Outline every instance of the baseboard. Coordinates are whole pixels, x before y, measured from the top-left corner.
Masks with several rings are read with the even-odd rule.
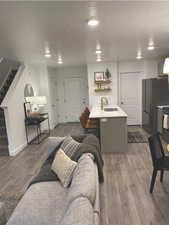
[[[15,149],[11,151],[10,150],[10,145],[9,148],[9,152],[10,156],[15,156],[20,152],[27,146],[27,142],[25,142],[25,143],[21,145]]]

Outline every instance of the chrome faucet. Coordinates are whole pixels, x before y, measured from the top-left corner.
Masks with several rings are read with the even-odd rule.
[[[101,97],[101,110],[103,110],[103,107],[106,105],[108,105],[108,101],[107,97]]]

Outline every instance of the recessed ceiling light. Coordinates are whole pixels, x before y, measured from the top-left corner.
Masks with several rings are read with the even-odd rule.
[[[46,53],[43,55],[47,58],[50,58],[51,56],[50,52]]]
[[[50,58],[51,57],[51,53],[49,47],[50,46],[46,46],[45,48],[45,52],[44,56],[47,58]],[[48,44],[47,43],[47,45],[48,45]]]
[[[60,54],[58,57],[58,64],[63,64],[62,56]]]
[[[140,60],[141,59],[143,58],[141,48],[138,48],[137,53],[136,59]]]
[[[63,64],[63,61],[62,60],[58,60],[58,64]]]
[[[147,49],[151,51],[155,49],[154,42],[154,41],[153,37],[150,37],[149,40]]]
[[[146,48],[149,50],[150,50],[150,51],[155,49],[154,45],[150,45]]]
[[[97,62],[101,62],[103,60],[101,58],[97,58],[96,60]]]
[[[87,23],[88,23],[89,26],[93,27],[98,25],[99,23],[99,22],[96,18],[93,18],[89,19]]]
[[[144,58],[140,55],[138,55],[137,54],[136,59],[139,59],[137,60]]]
[[[97,51],[96,49],[96,54],[101,54],[102,52],[102,51],[98,49]]]

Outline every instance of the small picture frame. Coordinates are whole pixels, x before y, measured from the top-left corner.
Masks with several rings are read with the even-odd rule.
[[[94,77],[95,81],[101,81],[105,80],[104,72],[94,72]]]

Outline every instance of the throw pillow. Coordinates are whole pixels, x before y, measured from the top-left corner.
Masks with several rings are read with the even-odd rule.
[[[76,141],[70,136],[66,137],[62,143],[60,148],[64,151],[66,155],[70,158],[77,152],[80,146],[80,143]]]
[[[54,161],[53,161],[51,169],[55,172],[64,187],[68,187],[72,179],[73,174],[74,170],[76,167],[77,163],[69,158],[64,152],[62,149],[58,149],[60,150],[56,153]]]

